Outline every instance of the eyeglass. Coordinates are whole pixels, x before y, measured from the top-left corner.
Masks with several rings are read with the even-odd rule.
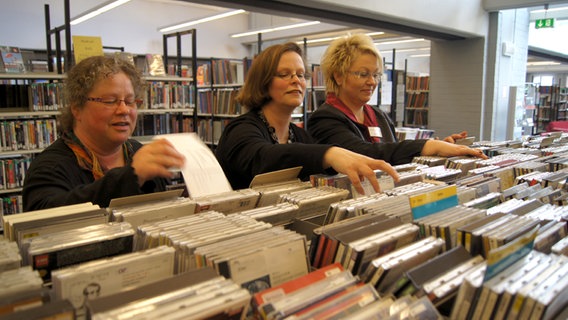
[[[274,76],[284,80],[291,81],[295,75],[300,81],[305,81],[310,78],[309,74],[305,73],[279,73]]]
[[[87,101],[91,101],[100,103],[104,105],[105,107],[110,108],[116,108],[120,106],[121,102],[125,102],[124,103],[127,107],[134,108],[134,109],[138,108],[142,105],[143,101],[142,99],[118,99],[114,97],[105,98],[87,97]]]
[[[375,82],[380,82],[380,81],[382,74],[380,73],[372,73],[364,71],[349,71],[349,73],[354,75],[358,78],[356,79],[369,79],[369,77],[372,77]]]

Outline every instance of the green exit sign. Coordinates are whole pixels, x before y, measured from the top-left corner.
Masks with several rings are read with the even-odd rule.
[[[548,18],[546,19],[537,19],[535,22],[535,27],[536,29],[545,28],[553,28],[554,26],[554,18]]]

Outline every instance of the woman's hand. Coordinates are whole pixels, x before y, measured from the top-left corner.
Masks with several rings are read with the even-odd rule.
[[[158,139],[147,144],[140,148],[133,156],[132,166],[138,178],[139,185],[141,186],[147,181],[157,177],[172,178],[174,174],[170,169],[178,168],[182,168],[184,164],[185,158],[182,154],[177,151],[170,142],[164,139]]]
[[[352,184],[360,194],[364,194],[364,190],[361,181],[367,178],[376,192],[380,192],[379,184],[374,170],[382,170],[391,176],[396,181],[400,180],[398,174],[394,168],[388,163],[382,160],[378,160],[338,147],[332,147],[325,153],[323,161],[324,168],[332,167],[335,171],[347,175]]]
[[[467,138],[467,131],[462,131],[461,133],[457,134],[453,134],[444,138],[443,141],[445,141],[451,143],[455,143],[456,140]]]
[[[468,146],[458,145],[439,140],[428,140],[425,144],[420,155],[425,156],[442,156],[446,157],[459,156],[471,156],[485,159],[489,158],[479,149],[469,148]]]

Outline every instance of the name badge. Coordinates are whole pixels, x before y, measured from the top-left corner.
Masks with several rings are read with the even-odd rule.
[[[382,133],[380,128],[378,127],[368,127],[369,133],[371,137],[377,137],[382,138]]]

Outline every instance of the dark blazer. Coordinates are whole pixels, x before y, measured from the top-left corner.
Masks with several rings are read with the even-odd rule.
[[[333,144],[376,159],[381,159],[386,161],[393,165],[408,163],[412,161],[413,157],[419,156],[423,147],[427,140],[407,140],[397,143],[394,126],[388,115],[377,108],[373,108],[377,117],[377,121],[381,130],[383,137],[380,143],[370,142],[370,135],[367,126],[361,124],[353,121],[341,111],[331,105],[325,103],[311,114],[307,124],[307,128],[310,134],[318,143],[329,144]]]
[[[129,163],[123,167],[111,169],[103,177],[96,181],[91,172],[80,167],[72,150],[64,143],[62,139],[58,139],[35,158],[26,174],[23,190],[23,201],[24,211],[36,210],[81,203],[88,202],[104,207],[108,207],[111,199],[160,191],[164,191],[168,180],[159,178],[146,182],[141,188],[138,184],[138,178]],[[142,146],[137,140],[130,140],[135,151]]]

